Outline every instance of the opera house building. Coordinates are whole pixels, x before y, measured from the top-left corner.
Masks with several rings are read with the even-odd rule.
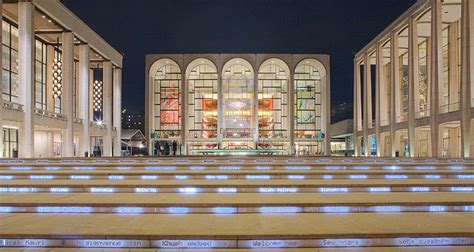
[[[171,55],[146,55],[146,134],[148,139],[150,155],[159,155],[163,145],[169,146],[174,142],[178,147],[178,154],[194,155],[207,154],[272,154],[295,155],[329,155],[330,92],[329,55],[256,54],[175,54]]]
[[[474,82],[472,76],[474,69],[474,49],[473,25],[474,5],[468,0],[419,0],[354,56],[354,128],[356,156],[447,157],[472,157],[474,153]]]

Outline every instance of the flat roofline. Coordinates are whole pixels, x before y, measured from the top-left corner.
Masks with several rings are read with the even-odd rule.
[[[123,55],[116,50],[109,44],[91,28],[58,0],[32,0],[32,2],[36,7],[47,15],[60,25],[74,33],[74,35],[84,42],[88,43],[90,47],[105,58],[109,60],[116,66],[122,68]]]
[[[356,53],[354,57],[355,61],[361,60],[365,53],[370,50],[374,49],[378,42],[380,42],[385,39],[388,39],[387,36],[389,37],[391,32],[395,30],[401,26],[403,26],[407,18],[408,18],[417,12],[420,8],[425,6],[425,4],[428,4],[430,0],[419,0],[415,3],[401,15],[396,19],[380,33]]]

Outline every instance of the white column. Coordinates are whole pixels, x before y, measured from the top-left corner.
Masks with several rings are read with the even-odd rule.
[[[258,68],[256,71],[254,68],[253,85],[253,90],[254,98],[253,96],[254,108],[254,121],[255,123],[253,135],[253,140],[255,148],[259,147],[258,146],[258,142],[259,138],[258,134],[259,134],[258,112],[259,108],[258,103]]]
[[[430,113],[431,143],[432,157],[438,157],[440,152],[439,145],[439,122],[438,118],[439,114],[439,84],[443,79],[442,75],[443,73],[442,39],[442,7],[441,0],[431,0],[431,6],[432,4],[431,13],[431,58],[430,62],[431,78],[431,100]]]
[[[122,87],[122,68],[115,68],[113,71],[114,76],[113,81],[113,126],[116,127],[116,136],[113,143],[114,145],[113,151],[115,156],[120,157],[121,155],[121,112],[122,108],[121,104],[122,92],[121,93]]]
[[[74,35],[70,32],[64,32],[62,36],[62,86],[63,90],[61,99],[63,111],[63,113],[66,117],[67,123],[67,128],[63,131],[62,142],[62,157],[70,157],[74,156],[74,132],[73,125],[74,127],[73,102],[73,93],[74,56]]]
[[[223,118],[224,120],[223,113],[223,87],[222,89],[223,84],[222,71],[222,67],[223,67],[219,61],[220,66],[218,69],[218,88],[217,86],[218,94],[218,130],[217,134],[218,138],[218,149],[222,148],[223,134]]]
[[[19,145],[19,157],[24,158],[30,158],[34,156],[34,124],[33,120],[34,114],[34,65],[34,45],[35,41],[34,30],[34,16],[33,18],[34,5],[30,2],[18,2],[19,30],[19,54],[18,58],[19,64],[19,73],[20,103],[24,106],[23,121],[20,128]]]
[[[3,125],[3,97],[2,99],[3,93],[3,85],[0,85],[0,130],[0,158],[3,158],[4,156],[4,152]],[[3,0],[0,0],[0,20],[4,20],[1,18],[3,17],[2,12],[2,4]],[[0,66],[3,65],[2,62],[2,57],[0,57]],[[0,75],[0,83],[3,83],[2,79],[2,75]],[[0,34],[0,41],[2,41],[2,34]]]
[[[398,65],[398,42],[396,33],[392,31],[391,38],[391,43],[390,54],[391,70],[390,68],[391,73],[390,78],[391,76],[390,91],[391,89],[390,96],[391,96],[390,103],[390,152],[392,157],[395,157],[396,147],[395,141],[396,137],[395,131],[396,119],[396,99],[395,101],[397,91],[395,87],[398,79],[398,69],[397,71]]]
[[[471,95],[473,83],[472,73],[474,72],[474,39],[472,29],[474,29],[474,3],[470,0],[463,0],[462,3],[461,32],[461,86],[461,98],[461,155],[466,158],[470,158],[471,120],[470,116],[471,102]]]
[[[103,156],[108,157],[112,156],[112,126],[113,128],[112,121],[112,80],[113,76],[112,69],[112,64],[109,60],[103,63],[103,90],[104,88],[103,94],[104,98],[103,107],[103,122],[106,126],[106,134],[103,139]]]
[[[354,60],[354,91],[353,89],[354,96],[353,101],[354,99],[353,106],[353,132],[354,152],[354,156],[360,156],[360,146],[358,142],[358,127],[360,118],[359,116],[360,112],[359,114],[360,109],[358,96],[359,96],[359,74],[359,66],[357,60]]]
[[[367,52],[364,56],[364,84],[363,82],[364,88],[364,94],[363,107],[364,111],[363,122],[363,131],[364,143],[365,155],[366,157],[370,156],[370,141],[368,135],[369,121],[373,120],[372,119],[370,116],[369,109],[370,91],[371,87],[371,74],[370,61],[370,57],[368,53]]]
[[[414,157],[415,155],[416,138],[415,133],[415,97],[415,85],[418,85],[418,44],[417,27],[417,23],[416,19],[412,17],[409,21],[408,31],[409,33],[408,49],[409,71],[408,85],[409,89],[408,94],[408,130],[409,152],[409,157]]]
[[[376,80],[375,95],[376,99],[375,112],[375,129],[376,141],[377,157],[381,157],[381,146],[382,146],[381,142],[380,123],[381,105],[380,98],[383,96],[381,91],[383,86],[383,54],[382,43],[378,42],[376,49]]]
[[[182,147],[181,149],[181,153],[179,154],[185,154],[186,156],[187,151],[187,149],[186,144],[187,146],[186,140],[188,132],[188,125],[187,120],[189,116],[189,114],[187,110],[188,106],[188,90],[187,85],[188,81],[187,79],[186,72],[185,71],[182,75],[181,88],[180,86],[181,94],[181,143],[180,143]],[[179,144],[178,146],[178,151],[179,149]]]
[[[324,111],[324,117],[321,117],[325,120],[322,123],[323,130],[325,134],[325,153],[326,157],[331,155],[331,146],[330,142],[331,134],[330,130],[331,118],[331,94],[330,89],[331,91],[330,73],[331,72],[327,71],[325,76],[322,78],[321,82],[323,85],[322,89],[323,93],[323,101],[324,101],[322,110]]]
[[[288,86],[288,104],[287,109],[288,107],[289,128],[288,135],[289,143],[288,154],[291,155],[295,154],[295,143],[294,139],[295,132],[294,134],[295,127],[294,122],[295,124],[294,115],[294,98],[295,100],[294,93],[294,72],[291,68]]]
[[[90,147],[89,124],[89,110],[90,112],[89,104],[89,100],[90,94],[89,90],[90,68],[90,48],[88,44],[84,44],[79,46],[79,68],[78,72],[79,76],[79,115],[83,120],[83,124],[82,135],[80,140],[81,144],[80,156],[84,155],[86,152],[90,155],[91,152]]]

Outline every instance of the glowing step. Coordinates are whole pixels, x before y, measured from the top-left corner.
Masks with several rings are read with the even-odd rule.
[[[274,214],[216,215],[199,214],[163,215],[61,214],[26,214],[0,214],[0,237],[3,245],[15,246],[28,244],[48,247],[52,246],[120,248],[126,247],[163,248],[243,248],[287,248],[310,247],[360,247],[383,246],[397,247],[416,246],[443,246],[458,245],[469,246],[474,244],[472,233],[472,213],[400,213],[395,215],[370,213],[346,214]],[[60,237],[88,237],[86,238],[67,239],[70,243]],[[53,223],[59,223],[55,228],[50,228]],[[137,238],[137,233],[146,239]],[[373,223],[384,223],[383,227]]]

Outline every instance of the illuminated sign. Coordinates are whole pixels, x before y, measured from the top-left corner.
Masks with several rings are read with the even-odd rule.
[[[136,247],[134,248],[141,247],[149,247],[149,243],[148,241],[138,240],[76,240],[74,246],[76,247],[97,248],[119,248]]]
[[[257,190],[261,193],[296,193],[298,190],[298,188],[292,188],[285,187],[281,188],[260,188]]]
[[[122,175],[109,175],[108,178],[110,180],[123,180],[124,178],[124,176]]]
[[[237,188],[219,188],[216,190],[220,193],[235,193],[237,192]]]
[[[0,180],[10,180],[14,178],[14,176],[10,175],[0,175]]]
[[[408,178],[407,175],[385,175],[385,178],[388,179],[406,179]]]
[[[401,207],[399,206],[373,206],[375,207],[371,207],[372,211],[377,212],[399,212],[401,211]]]
[[[116,213],[129,214],[137,214],[145,212],[143,207],[119,207],[115,208],[115,210]]]
[[[91,213],[93,209],[92,207],[72,207],[54,206],[42,206],[36,208],[36,212],[41,213]]]
[[[299,247],[300,243],[299,241],[295,240],[250,240],[252,241],[247,241],[244,246],[246,247],[253,248],[282,248],[295,247]]]
[[[155,180],[159,178],[159,176],[155,175],[142,175],[141,178],[143,180]]]
[[[192,166],[188,168],[191,170],[203,170],[206,168],[203,166]]]
[[[37,190],[37,188],[33,188],[15,187],[9,187],[11,188],[2,187],[1,189],[0,187],[0,192],[17,193],[25,193],[36,192]]]
[[[320,246],[323,247],[357,247],[370,245],[368,243],[368,240],[364,239],[324,239],[320,241]]]
[[[439,175],[425,175],[424,178],[427,179],[439,179],[442,177]]]
[[[366,179],[368,178],[367,175],[350,175],[349,178],[352,179]]]
[[[460,174],[462,175],[457,175],[457,178],[460,179],[474,179],[474,174],[470,174],[468,175]]]
[[[286,166],[286,169],[289,170],[311,170],[311,167],[309,166]]]
[[[50,192],[55,193],[68,193],[70,190],[70,188],[50,188]]]
[[[85,166],[81,167],[74,167],[75,170],[93,170],[97,169],[94,167]]]
[[[153,242],[153,246],[160,248],[224,248],[233,247],[236,245],[235,244],[228,241],[212,240],[158,240]]]
[[[473,191],[473,187],[452,187],[449,189],[453,192],[471,192]]]
[[[331,179],[334,177],[331,175],[323,175],[323,179]]]
[[[149,166],[144,168],[146,170],[174,170],[177,168],[173,166]]]
[[[158,189],[156,188],[135,188],[135,193],[154,193],[158,192]]]
[[[288,175],[288,179],[292,179],[297,180],[305,179],[305,176],[303,175]]]
[[[176,174],[175,179],[180,180],[184,180],[188,179],[188,176],[186,175],[177,175]]]
[[[411,187],[408,189],[412,192],[429,192],[430,190],[430,188],[428,187]]]
[[[178,188],[178,192],[181,193],[196,193],[200,190],[198,188],[192,187],[187,187],[183,188]]]
[[[389,187],[371,187],[367,190],[370,192],[390,192],[391,190],[391,188]]]
[[[443,212],[447,210],[447,207],[445,206],[429,206],[429,211],[432,212]]]
[[[350,207],[342,206],[324,206],[326,207],[321,207],[321,211],[325,213],[346,213],[351,211],[351,209]]]
[[[398,166],[383,166],[382,169],[387,170],[400,170],[400,167]]]
[[[302,208],[300,207],[290,207],[292,206],[284,207],[275,207],[271,206],[273,207],[260,207],[259,210],[260,213],[297,213],[302,212]]]
[[[215,207],[211,210],[213,210],[213,213],[218,214],[233,214],[237,213],[237,208],[235,207]]]
[[[228,176],[226,175],[207,175],[204,177],[208,180],[227,180],[228,178]]]
[[[31,170],[32,168],[33,167],[19,166],[13,166],[15,167],[10,167],[11,170]]]
[[[272,168],[269,166],[258,166],[257,165],[256,170],[269,170]]]
[[[91,189],[90,187],[90,192],[93,193],[111,193],[115,192],[115,188],[99,187],[92,187]]]
[[[246,178],[248,180],[268,180],[272,177],[269,175],[247,175]]]
[[[4,206],[0,206],[0,213],[9,213],[14,211],[15,209],[16,208]]]
[[[319,188],[319,191],[323,193],[345,193],[349,191],[348,188]]]
[[[219,169],[222,170],[239,170],[242,168],[239,166],[220,166]]]
[[[189,212],[189,208],[185,207],[168,207],[167,209],[167,213],[172,214],[185,214]]]
[[[90,176],[86,175],[72,175],[71,174],[70,179],[75,180],[89,180],[90,178]]]

